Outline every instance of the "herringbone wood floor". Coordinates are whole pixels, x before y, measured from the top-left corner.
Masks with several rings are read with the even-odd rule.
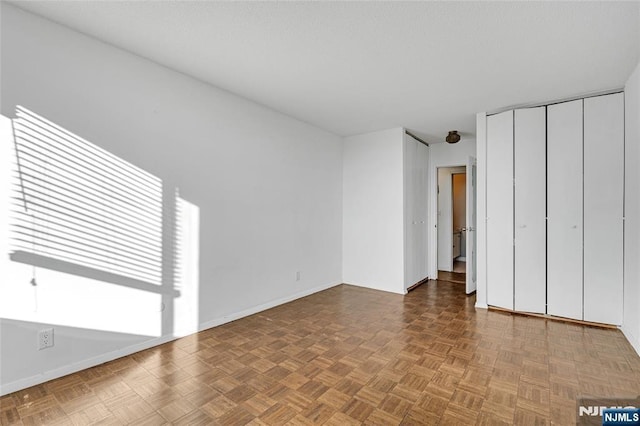
[[[261,313],[1,398],[1,425],[18,424],[176,424],[180,425],[209,424],[317,424],[332,425],[365,424],[574,424],[577,396],[635,396],[640,394],[640,360],[619,331],[473,309],[474,297],[464,296],[464,285],[432,281],[403,296],[343,285]]]

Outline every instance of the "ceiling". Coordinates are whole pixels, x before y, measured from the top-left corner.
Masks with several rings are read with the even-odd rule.
[[[442,142],[448,131],[456,128],[467,138],[475,134],[475,113],[515,105],[542,102],[622,87],[640,59],[640,2],[313,2],[109,1],[39,1],[13,3],[17,6],[194,77],[340,135],[350,135],[403,126],[431,142]]]

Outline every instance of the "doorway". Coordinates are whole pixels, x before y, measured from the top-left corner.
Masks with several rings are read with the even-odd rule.
[[[466,285],[466,214],[466,189],[467,167],[461,164],[461,166],[445,167],[438,168],[438,197],[437,222],[438,272],[438,279]]]
[[[454,281],[466,281],[465,291],[468,296],[476,292],[477,283],[476,255],[477,251],[476,242],[476,192],[477,170],[475,157],[468,156],[465,164],[438,164],[432,167],[430,185],[430,222],[431,236],[430,240],[431,266],[431,276],[438,280],[447,280],[452,277]],[[454,272],[453,239],[454,230],[453,215],[453,175],[458,173],[464,174],[466,178],[465,190],[466,194],[466,218],[463,232],[465,241],[464,256],[462,254],[462,234],[460,245],[461,254],[455,258],[459,261],[464,260],[465,271],[463,276],[450,276],[459,272]],[[461,255],[465,259],[460,259]]]
[[[456,173],[452,174],[452,221],[453,227],[452,258],[453,265],[452,272],[457,273],[466,274],[466,180],[466,168],[464,173]],[[466,280],[466,276],[462,277]]]

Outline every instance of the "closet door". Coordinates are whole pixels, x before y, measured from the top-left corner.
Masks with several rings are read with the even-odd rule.
[[[404,172],[405,248],[404,258],[405,266],[405,289],[426,278],[428,274],[427,267],[427,193],[428,147],[409,136],[405,134],[404,149]]]
[[[404,255],[405,269],[405,289],[416,283],[416,263],[415,259],[416,255],[416,248],[415,215],[416,209],[415,205],[416,177],[416,166],[417,142],[409,136],[405,134],[404,141],[404,205],[405,251]]]
[[[417,199],[416,205],[417,209],[417,216],[419,223],[418,229],[419,241],[419,252],[417,258],[419,280],[425,279],[428,275],[427,261],[428,257],[427,228],[427,221],[428,209],[427,202],[428,198],[427,194],[428,188],[428,175],[429,153],[429,147],[421,143],[417,143],[417,148],[419,161],[418,168],[418,187],[416,195]]]
[[[487,205],[487,301],[488,305],[514,310],[514,300],[513,237],[513,138],[513,110],[487,117],[487,189],[486,193]]]
[[[547,314],[583,320],[583,177],[583,99],[547,106],[547,206],[548,212],[547,235]]]
[[[623,290],[623,219],[624,157],[624,99],[622,93],[584,99],[584,320],[618,325],[622,324]]]
[[[515,298],[515,310],[545,314],[546,308],[546,171],[546,107],[515,110],[514,147],[515,198],[514,206],[515,226]]]

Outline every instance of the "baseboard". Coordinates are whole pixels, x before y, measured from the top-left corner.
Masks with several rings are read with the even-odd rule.
[[[547,314],[543,314],[531,312],[519,311],[490,305],[488,310],[496,312],[504,313],[512,315],[530,317],[543,319],[553,321],[582,325],[583,326],[594,327],[606,329],[619,329],[619,326],[610,324],[594,322]]]
[[[228,323],[272,308],[313,294],[336,286],[342,284],[341,282],[316,287],[282,298],[276,299],[266,303],[249,308],[239,312],[230,314],[226,316],[207,321],[201,324],[199,331],[201,331]]]
[[[33,386],[58,378],[86,369],[135,353],[156,346],[160,345],[179,338],[172,336],[163,336],[151,339],[144,342],[113,351],[94,357],[83,360],[58,368],[25,378],[8,383],[0,385],[0,396],[15,392]]]
[[[333,287],[343,283],[339,282],[315,287],[286,297],[277,299],[219,318],[199,324],[197,332],[177,336],[163,336],[107,353],[35,375],[8,383],[0,385],[0,396],[2,396],[52,380],[120,358],[184,337],[204,330],[231,322],[295,300]]]
[[[475,307],[475,308],[482,309],[488,309],[488,305],[485,303],[486,304],[476,302]]]
[[[632,334],[623,326],[621,326],[620,329],[627,340],[631,345],[639,356],[640,356],[640,339]]]
[[[429,277],[427,277],[420,281],[419,281],[406,289],[407,294],[408,293],[423,284],[428,282],[429,281]]]
[[[376,287],[369,285],[360,284],[351,282],[345,282],[344,284],[358,287],[365,288],[372,290],[387,292],[387,293],[405,295],[407,292],[406,288],[402,287],[403,288],[399,291],[389,290],[390,289]]]

